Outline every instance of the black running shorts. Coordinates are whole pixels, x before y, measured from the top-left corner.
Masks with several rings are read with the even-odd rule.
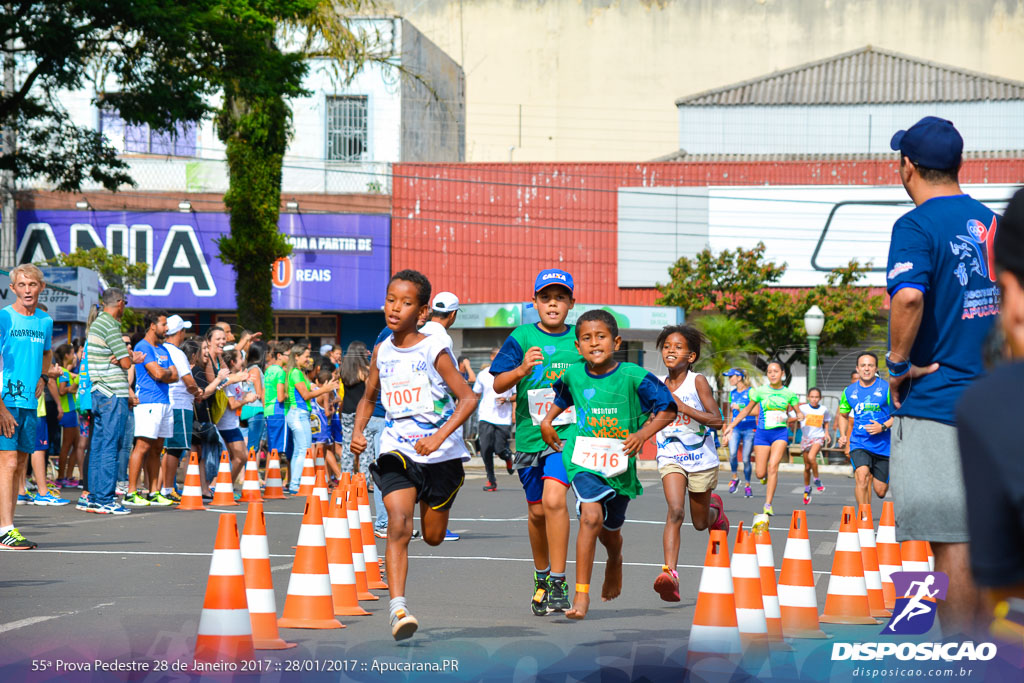
[[[415,488],[417,492],[417,502],[424,502],[433,509],[441,511],[450,509],[459,490],[464,482],[464,471],[461,459],[455,459],[429,464],[419,463],[400,453],[393,451],[379,455],[376,462],[369,464],[369,470],[383,497],[394,491],[410,488]]]

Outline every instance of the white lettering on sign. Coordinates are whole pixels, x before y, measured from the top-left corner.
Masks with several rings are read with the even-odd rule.
[[[295,251],[306,251],[342,253],[373,252],[373,238],[322,236],[302,236],[294,235],[284,237]]]
[[[297,269],[295,272],[295,282],[330,282],[332,277],[332,271],[325,268],[323,269]]]

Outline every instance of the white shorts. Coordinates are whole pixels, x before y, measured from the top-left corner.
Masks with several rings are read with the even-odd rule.
[[[135,428],[134,436],[148,439],[169,438],[173,436],[173,412],[169,404],[151,404],[139,404],[133,409]]]

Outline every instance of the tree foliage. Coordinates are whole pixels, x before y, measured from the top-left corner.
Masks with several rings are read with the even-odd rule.
[[[702,352],[701,357],[696,365],[696,370],[710,372],[714,378],[720,404],[726,400],[725,383],[723,373],[734,367],[743,368],[749,377],[755,369],[750,357],[765,353],[753,340],[755,330],[744,320],[721,314],[713,314],[698,318],[694,324],[704,334],[708,341],[708,348]]]
[[[819,343],[819,353],[832,356],[839,348],[855,346],[879,334],[882,297],[857,284],[868,270],[856,260],[827,274],[825,284],[795,291],[771,286],[778,283],[786,270],[786,264],[778,265],[765,259],[763,242],[754,248],[727,250],[716,255],[706,249],[693,258],[681,258],[670,269],[671,280],[667,285],[659,285],[660,304],[684,307],[693,314],[703,312],[718,313],[747,323],[750,327],[749,341],[762,349],[767,358],[778,359],[784,367],[787,385],[792,376],[792,365],[808,361],[808,345],[803,320],[806,310],[816,303],[825,314],[825,323]]]

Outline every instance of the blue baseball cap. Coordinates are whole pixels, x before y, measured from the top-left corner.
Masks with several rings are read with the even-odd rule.
[[[892,150],[899,151],[917,165],[933,169],[949,169],[959,167],[962,158],[963,140],[951,121],[930,116],[922,119],[906,130],[897,131],[892,137],[890,145]]]
[[[745,377],[745,373],[742,369],[733,367],[722,374],[726,377],[734,376]]]
[[[545,269],[539,273],[535,281],[535,293],[548,286],[555,284],[565,286],[572,292],[574,291],[573,277],[567,272],[559,269]]]

